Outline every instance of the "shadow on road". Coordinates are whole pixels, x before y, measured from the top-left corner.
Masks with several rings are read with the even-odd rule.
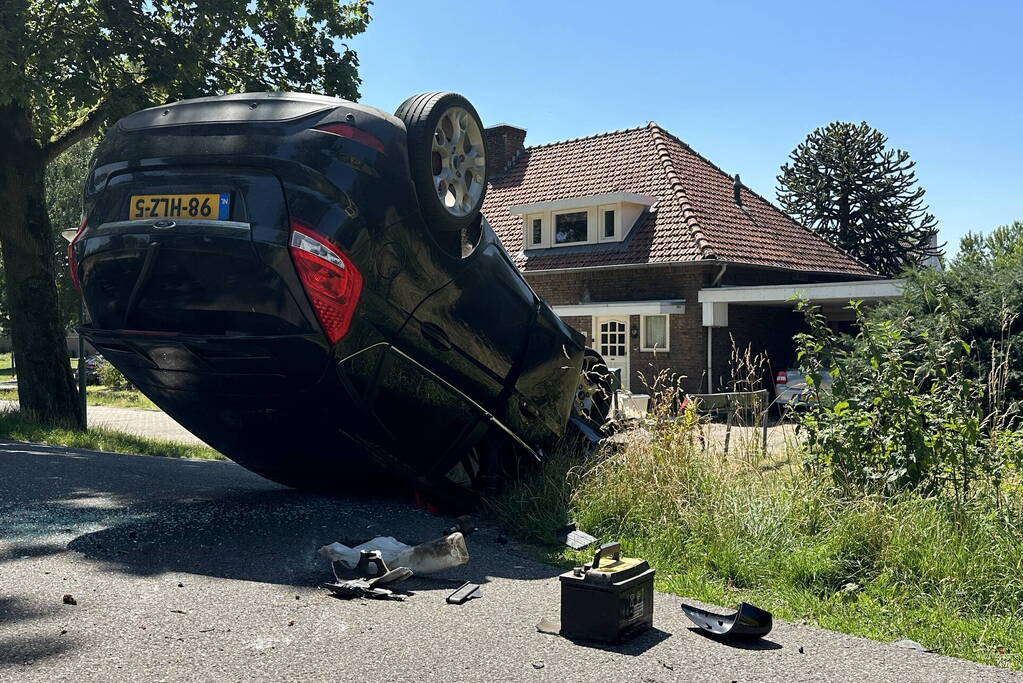
[[[10,474],[17,469],[18,491],[0,486],[0,501],[27,514],[0,520],[0,537],[8,539],[7,548],[0,547],[0,560],[59,552],[65,547],[116,571],[142,576],[178,572],[285,585],[314,586],[331,579],[329,562],[315,553],[319,547],[338,540],[351,545],[383,534],[413,545],[439,536],[450,520],[427,514],[400,500],[354,496],[328,497],[283,488],[227,463],[179,460],[89,452],[25,444],[0,444],[4,469]],[[436,578],[409,581],[409,590],[450,590],[453,579],[485,583],[489,575],[531,580],[555,576],[559,570],[530,562],[509,562],[509,552],[491,544],[488,550],[472,536],[468,539],[471,563]]]
[[[51,635],[41,636],[37,633],[29,635],[13,636],[3,635],[0,639],[0,666],[23,664],[50,657],[58,656],[77,647],[78,643],[75,638],[55,632]],[[54,606],[40,607],[35,601],[11,595],[0,596],[0,627],[13,627],[19,622],[29,622],[50,615],[58,609]]]
[[[21,665],[27,665],[43,659],[56,657],[80,647],[77,639],[64,636],[49,636],[43,637],[34,636],[24,637],[0,638],[0,666]]]
[[[288,490],[235,492],[210,499],[177,500],[141,506],[140,513],[112,527],[77,537],[67,547],[91,559],[105,561],[115,570],[143,575],[178,572],[269,583],[315,586],[331,578],[329,562],[315,553],[319,547],[338,539],[351,545],[379,535],[389,535],[411,544],[439,536],[446,520],[423,514],[406,504],[384,500],[337,499]],[[470,565],[445,572],[461,579],[484,583],[487,576],[507,576],[511,568],[516,578],[531,579],[553,577],[558,571],[528,572],[473,551],[473,537],[468,538],[471,558]],[[450,582],[437,579],[410,581],[405,587],[416,590],[450,590]]]
[[[575,645],[631,656],[639,656],[670,637],[672,634],[655,627],[648,629],[624,642],[616,644],[605,644],[589,641],[574,639],[569,639]]]
[[[697,627],[689,627],[689,631],[708,640],[718,643],[726,647],[745,650],[775,650],[783,648],[780,644],[766,638],[759,638],[746,640],[735,638],[724,638],[713,635],[702,629]]]

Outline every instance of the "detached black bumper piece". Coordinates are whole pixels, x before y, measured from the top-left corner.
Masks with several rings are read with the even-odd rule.
[[[709,612],[694,606],[683,604],[681,606],[687,617],[699,627],[717,637],[724,639],[753,639],[766,636],[772,629],[773,625],[772,614],[749,603],[741,602],[735,613],[730,615],[721,615]]]

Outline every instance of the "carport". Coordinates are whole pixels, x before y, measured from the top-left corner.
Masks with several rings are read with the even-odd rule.
[[[803,298],[819,306],[829,322],[847,322],[853,320],[853,313],[847,307],[851,301],[861,301],[868,305],[898,298],[902,294],[904,281],[897,279],[762,285],[724,286],[699,289],[698,301],[702,306],[702,324],[707,330],[707,352],[706,356],[708,381],[712,382],[714,328],[721,328],[723,332],[729,328],[729,306],[773,307],[794,310],[797,299]],[[714,391],[712,383],[707,390]]]

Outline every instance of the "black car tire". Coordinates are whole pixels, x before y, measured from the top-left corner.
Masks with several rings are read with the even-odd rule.
[[[416,95],[409,98],[398,107],[394,115],[404,122],[407,132],[407,145],[411,174],[424,220],[431,229],[441,232],[454,232],[470,228],[476,221],[486,193],[487,173],[485,164],[486,156],[486,143],[484,129],[477,112],[465,97],[453,92],[435,92]],[[434,137],[443,118],[452,110],[463,109],[473,120],[480,136],[477,144],[481,148],[484,164],[479,171],[469,171],[475,174],[474,181],[479,183],[479,196],[467,207],[450,208],[441,200],[435,175],[439,158],[434,155]]]
[[[616,377],[609,370],[603,357],[591,348],[585,348],[582,371],[583,380],[595,386],[597,390],[592,396],[595,413],[588,416],[598,430],[604,426],[612,413],[615,392],[621,387],[617,385]]]

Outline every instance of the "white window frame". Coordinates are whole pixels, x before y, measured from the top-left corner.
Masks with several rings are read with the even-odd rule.
[[[607,204],[598,206],[597,215],[597,242],[614,242],[621,241],[621,214],[620,205],[616,204]],[[614,213],[613,224],[613,234],[610,236],[605,236],[604,231],[604,217],[606,211],[611,211]]]
[[[640,350],[646,352],[668,352],[670,349],[670,315],[666,313],[662,314],[640,315]],[[656,348],[648,346],[646,338],[646,327],[645,329],[646,318],[659,317],[664,318],[665,322],[665,346]]]
[[[545,214],[529,214],[524,217],[524,244],[526,249],[530,249],[543,248],[549,245],[550,237],[548,227],[548,222]],[[535,244],[532,239],[533,235],[533,224],[534,220],[541,220],[541,241]]]
[[[513,205],[508,209],[511,215],[524,217],[523,228],[523,248],[538,248],[542,245],[532,245],[528,232],[530,216],[542,215],[545,234],[543,247],[553,247],[623,241],[646,211],[653,210],[659,198],[630,192],[613,192],[603,194],[572,197]],[[587,211],[587,241],[558,244],[554,241],[554,222],[557,215],[577,211]],[[603,216],[600,210],[615,210],[615,236],[603,237]]]
[[[550,227],[550,245],[553,247],[561,247],[576,246],[593,243],[597,240],[593,240],[594,228],[594,207],[587,208],[574,208],[551,212]],[[556,241],[556,222],[557,216],[576,213],[585,213],[587,218],[586,223],[586,240],[560,243]]]

